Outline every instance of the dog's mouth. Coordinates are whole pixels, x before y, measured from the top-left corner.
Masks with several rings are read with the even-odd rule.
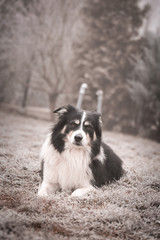
[[[80,142],[74,142],[73,144],[79,147],[84,145]]]

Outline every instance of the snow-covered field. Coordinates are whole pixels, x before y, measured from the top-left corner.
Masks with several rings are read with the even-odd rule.
[[[115,151],[123,160],[125,169],[128,173],[119,181],[94,192],[90,192],[88,196],[77,198],[71,198],[69,192],[56,193],[52,198],[46,200],[37,198],[37,193],[39,178],[39,172],[40,163],[38,157],[40,148],[43,141],[51,126],[50,122],[30,118],[5,111],[1,111],[0,114],[0,239],[15,240],[30,239],[74,239],[126,239],[147,240],[160,238],[160,144],[152,141],[118,133],[104,132],[103,138]]]

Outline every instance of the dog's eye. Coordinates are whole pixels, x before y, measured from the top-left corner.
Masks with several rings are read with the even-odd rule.
[[[85,124],[84,127],[88,129],[93,129],[93,126],[90,124]]]
[[[77,122],[73,121],[68,124],[72,127],[75,127],[79,125]]]
[[[88,121],[85,121],[84,123],[84,127],[88,129],[93,129],[93,125]]]

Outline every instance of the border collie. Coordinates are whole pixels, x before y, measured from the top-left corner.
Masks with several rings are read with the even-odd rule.
[[[57,123],[55,124],[51,133],[47,137],[41,149],[40,157],[42,162],[41,167],[41,173],[42,181],[39,188],[38,196],[45,197],[59,190],[72,190],[72,196],[81,196],[87,193],[91,190],[119,179],[123,174],[122,161],[113,151],[109,146],[102,142],[101,137],[101,116],[97,112],[85,111],[77,109],[69,104],[68,106],[62,107],[53,112],[57,113],[59,118]]]

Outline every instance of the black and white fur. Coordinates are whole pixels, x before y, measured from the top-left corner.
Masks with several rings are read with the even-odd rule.
[[[53,128],[52,132],[47,137],[42,147],[40,155],[42,162],[42,182],[39,188],[38,195],[39,196],[45,197],[59,190],[72,190],[72,196],[81,196],[87,193],[91,190],[119,179],[123,174],[122,161],[112,150],[109,146],[102,142],[101,137],[101,116],[96,112],[85,111],[79,110],[72,106],[69,105],[53,111],[59,115],[58,121]]]

